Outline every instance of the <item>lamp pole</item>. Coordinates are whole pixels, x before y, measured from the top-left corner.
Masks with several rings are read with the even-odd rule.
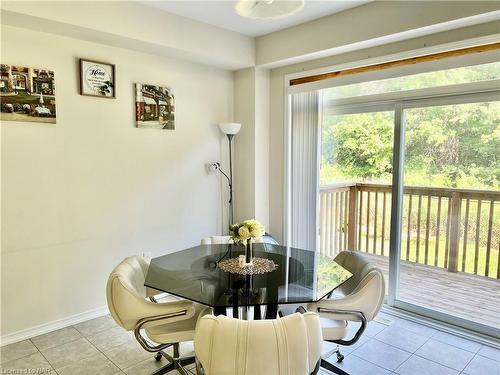
[[[229,202],[229,215],[228,222],[229,220],[229,225],[232,225],[234,220],[233,194],[233,178],[232,157],[232,140],[234,136],[234,134],[227,134],[227,136],[229,144],[229,176],[230,174],[229,183],[229,195],[230,193]]]
[[[228,180],[229,184],[229,209],[228,218],[229,226],[234,223],[234,216],[233,193],[233,179],[232,156],[232,143],[234,136],[240,131],[241,125],[240,123],[229,122],[227,123],[220,123],[219,126],[220,129],[227,137],[229,145],[229,177],[223,171],[219,169],[220,172],[225,175]]]

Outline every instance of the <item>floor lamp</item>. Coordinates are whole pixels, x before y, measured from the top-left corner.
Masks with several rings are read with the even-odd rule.
[[[227,136],[229,145],[229,177],[226,175],[219,169],[226,177],[229,183],[229,218],[228,216],[229,225],[232,225],[234,220],[233,195],[233,176],[232,171],[233,173],[232,166],[232,141],[234,136],[240,131],[241,127],[241,123],[220,123],[219,126],[220,130]]]

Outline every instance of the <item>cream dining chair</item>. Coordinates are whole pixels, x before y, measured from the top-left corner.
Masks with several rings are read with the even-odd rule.
[[[355,251],[342,251],[335,257],[335,261],[353,274],[351,278],[335,290],[335,296],[330,296],[317,302],[308,305],[307,310],[319,313],[321,321],[323,339],[330,342],[347,346],[355,344],[366,329],[367,323],[375,318],[382,306],[385,294],[385,284],[382,272],[371,263],[361,254]],[[322,358],[320,366],[337,374],[343,375],[347,373]],[[348,325],[351,321],[360,323],[360,327],[351,339],[346,339]],[[344,359],[337,345],[336,355],[339,362]],[[306,309],[300,308],[298,310],[302,312]]]
[[[321,331],[319,319],[317,313],[306,313],[302,315],[297,313],[285,317],[272,320],[264,320],[248,321],[231,318],[221,315],[216,317],[209,315],[203,316],[199,321],[194,342],[198,375],[303,375],[316,374],[319,368],[319,363],[322,345]]]
[[[206,237],[201,240],[201,245],[206,245],[225,244],[232,243],[230,236],[222,236],[216,235],[214,236]]]
[[[185,375],[190,374],[183,366],[194,362],[194,356],[186,357],[181,357],[179,353],[179,343],[194,340],[196,322],[200,316],[208,312],[205,307],[186,300],[180,300],[164,303],[156,303],[147,299],[149,293],[144,285],[146,273],[149,265],[142,257],[135,256],[124,259],[111,273],[107,283],[107,302],[111,315],[118,325],[128,331],[134,331],[135,337],[141,346],[148,352],[156,353],[155,358],[159,362],[162,357],[166,358],[170,363],[155,372],[155,374],[165,373],[174,369]],[[164,351],[169,347],[173,348],[173,357]],[[142,336],[144,331],[147,337]]]

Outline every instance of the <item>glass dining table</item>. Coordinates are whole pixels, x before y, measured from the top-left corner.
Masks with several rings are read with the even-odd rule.
[[[266,243],[254,243],[253,248],[253,257],[271,260],[274,264],[274,270],[263,273],[246,275],[224,271],[220,266],[221,262],[235,258],[246,253],[244,248],[233,244],[202,245],[179,251],[152,259],[146,277],[145,286],[199,303],[213,308],[215,315],[226,314],[227,308],[232,308],[233,317],[239,317],[239,311],[242,306],[242,314],[245,319],[249,308],[253,307],[253,319],[262,319],[261,305],[266,307],[264,315],[266,319],[276,318],[278,305],[308,303],[317,301],[329,295],[337,288],[351,278],[352,274],[332,259],[318,252]]]

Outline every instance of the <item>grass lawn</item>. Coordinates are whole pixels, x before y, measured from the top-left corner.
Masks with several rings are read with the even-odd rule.
[[[21,104],[38,104],[40,100],[40,94],[34,94],[30,95],[24,91],[18,91],[18,94],[13,96],[0,96],[1,103],[5,103],[14,104],[18,103]],[[49,100],[53,100],[55,98],[52,96],[47,96],[43,96],[45,104],[49,102]]]

